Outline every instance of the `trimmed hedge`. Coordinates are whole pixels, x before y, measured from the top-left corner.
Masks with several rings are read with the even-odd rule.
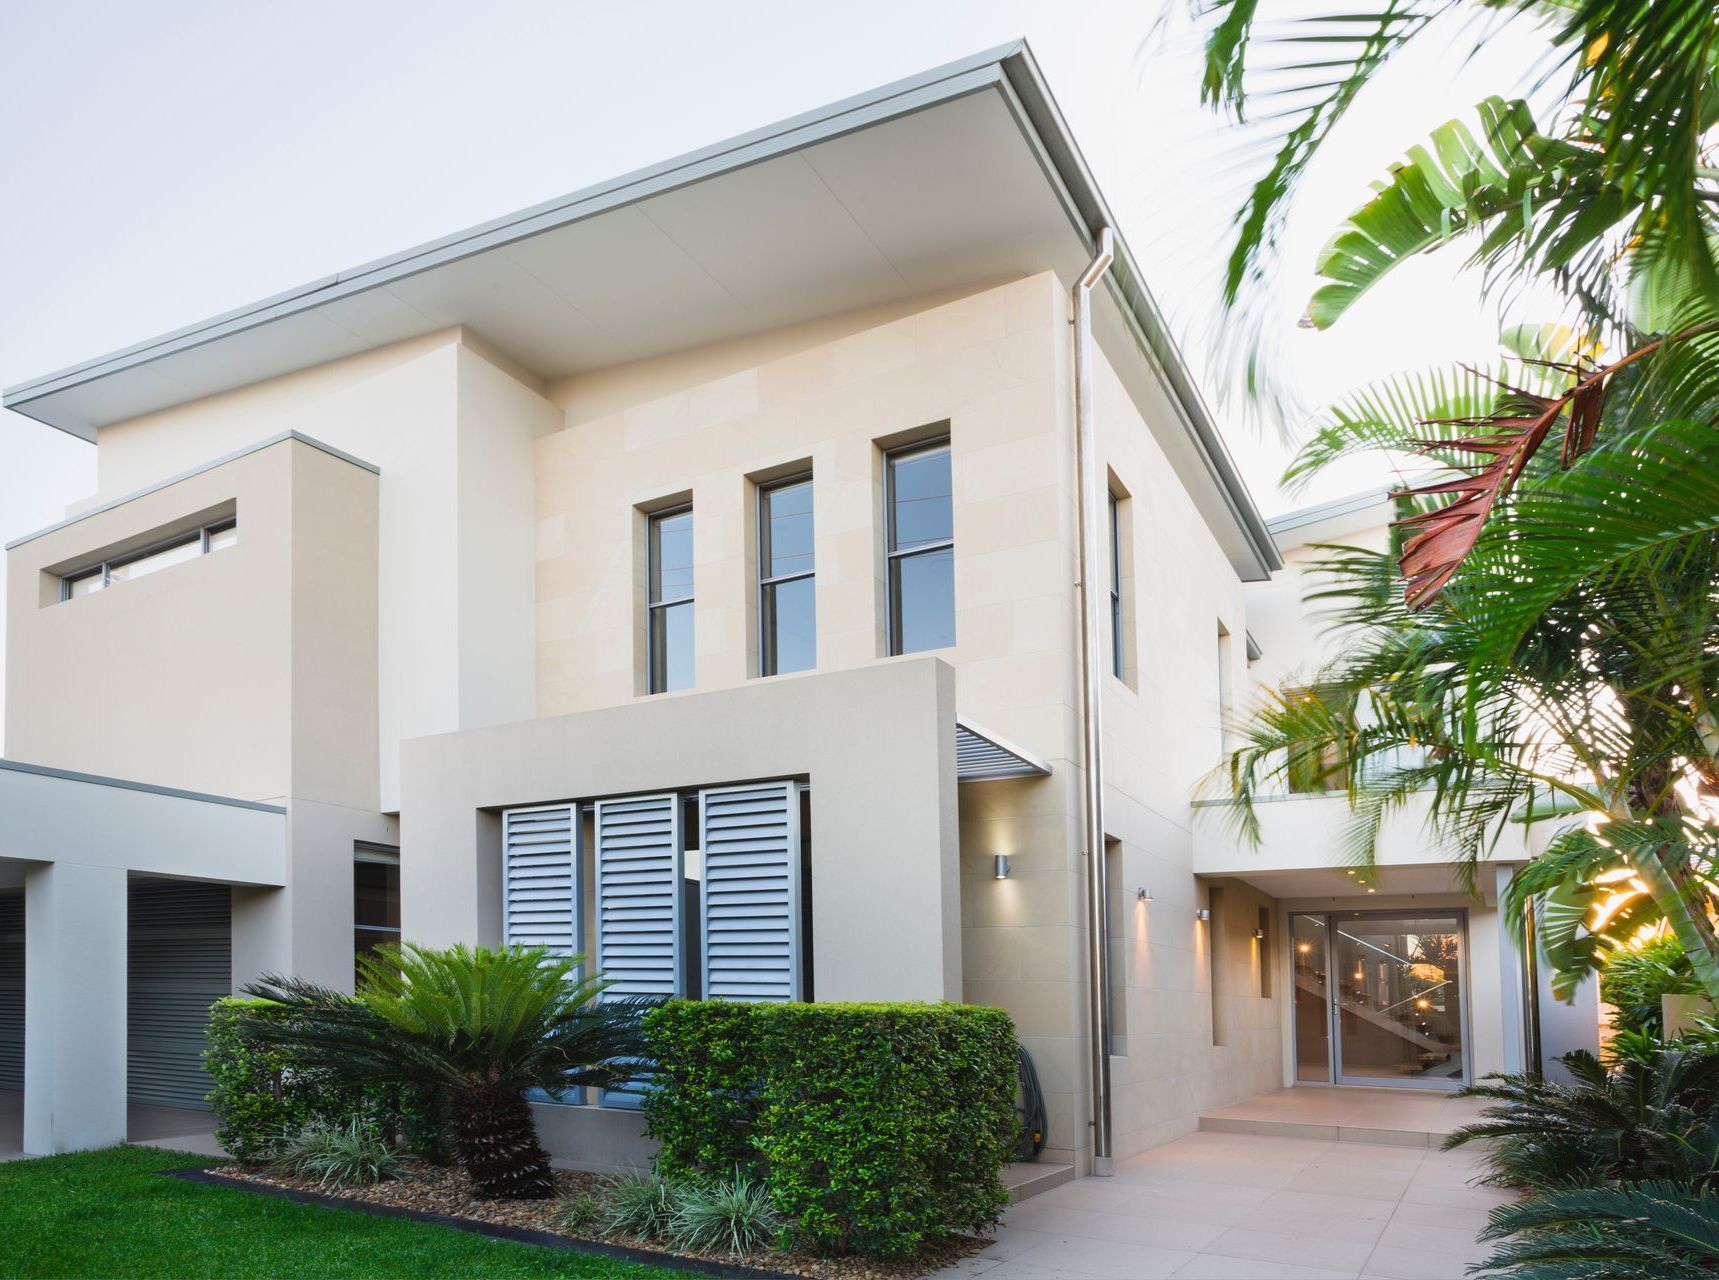
[[[646,1014],[644,1030],[657,1069],[644,1103],[650,1134],[660,1142],[659,1167],[669,1177],[763,1176],[792,1242],[883,1257],[905,1255],[942,1232],[983,1230],[996,1224],[1009,1199],[1000,1175],[1016,1144],[1016,1051],[1012,1021],[1003,1010],[951,1004],[754,1004],[674,1001]]]
[[[440,1101],[430,1093],[394,1085],[357,1086],[324,1069],[296,1066],[289,1048],[259,1044],[244,1033],[248,1020],[282,1016],[282,1007],[265,1000],[225,998],[211,1006],[204,1063],[215,1085],[206,1098],[220,1120],[215,1139],[241,1162],[258,1163],[272,1159],[281,1140],[313,1124],[339,1128],[355,1117],[371,1120],[385,1133],[402,1137],[406,1145],[439,1162],[442,1158]]]

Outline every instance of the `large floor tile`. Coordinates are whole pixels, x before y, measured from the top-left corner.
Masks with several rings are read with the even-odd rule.
[[[1203,1251],[1207,1253],[1280,1262],[1326,1269],[1358,1271],[1374,1248],[1373,1242],[1333,1240],[1281,1231],[1267,1231],[1244,1227],[1236,1227],[1228,1230]]]
[[[1176,1280],[1353,1280],[1359,1274],[1355,1271],[1313,1268],[1272,1261],[1199,1254],[1174,1273]]]
[[[1051,1206],[1034,1213],[1024,1213],[1011,1220],[1036,1232],[1061,1235],[1064,1239],[1102,1241],[1143,1245],[1172,1250],[1194,1251],[1204,1247],[1227,1229],[1227,1224],[1199,1223],[1172,1216],[1158,1217],[1136,1214],[1101,1213]]]
[[[1160,1280],[1171,1276],[1195,1254],[1190,1250],[1171,1250],[1136,1244],[1066,1238],[1038,1248],[1014,1261],[1058,1269],[1101,1280]]]
[[[1472,1262],[1479,1261],[1490,1252],[1490,1247],[1476,1242],[1475,1234],[1460,1227],[1409,1222],[1394,1220],[1386,1225],[1379,1242],[1384,1246],[1422,1252],[1448,1254]]]
[[[1371,1280],[1466,1280],[1468,1263],[1464,1259],[1447,1254],[1426,1252],[1382,1245],[1374,1250],[1361,1275]]]

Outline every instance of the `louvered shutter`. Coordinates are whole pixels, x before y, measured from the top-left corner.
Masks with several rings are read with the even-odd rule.
[[[19,893],[0,893],[0,1089],[21,1090],[23,1085],[24,1029],[24,896]]]
[[[675,996],[684,991],[680,904],[683,855],[679,798],[673,793],[600,801],[595,806],[597,921],[597,970],[610,984],[603,998],[637,995]],[[639,1085],[603,1090],[603,1105],[637,1108],[642,1093]]]
[[[209,1008],[215,1000],[232,994],[230,888],[225,885],[139,880],[129,888],[128,984],[128,1100],[170,1107],[207,1109],[205,1096],[213,1085],[203,1066]]]
[[[506,810],[503,815],[503,941],[510,946],[546,946],[557,956],[568,956],[583,953],[582,829],[576,805],[560,805]]]
[[[702,974],[706,998],[786,1002],[802,999],[800,809],[797,785],[791,781],[710,789],[700,792],[700,831],[703,862],[702,899]]]
[[[504,810],[503,816],[502,876],[503,882],[503,942],[511,946],[545,946],[557,957],[584,954],[583,826],[577,805],[564,804]],[[581,1104],[586,1100],[583,1086],[552,1093],[541,1088],[526,1091],[531,1100]]]

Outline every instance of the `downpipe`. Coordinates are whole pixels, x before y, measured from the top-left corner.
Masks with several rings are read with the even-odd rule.
[[[1102,543],[1100,522],[1106,509],[1093,417],[1093,342],[1091,330],[1091,292],[1115,260],[1112,229],[1104,227],[1097,231],[1095,255],[1073,288],[1075,435],[1077,462],[1079,579],[1078,592],[1081,621],[1082,760],[1084,775],[1083,834],[1087,862],[1090,1059],[1092,1108],[1093,1175],[1112,1175],[1112,1121],[1110,1055],[1109,963],[1106,918],[1107,897],[1101,732],[1100,583],[1103,577],[1098,551]]]

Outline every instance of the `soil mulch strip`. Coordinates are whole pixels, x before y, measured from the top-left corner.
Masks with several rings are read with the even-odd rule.
[[[927,1245],[910,1258],[887,1260],[827,1256],[800,1250],[763,1254],[764,1266],[730,1256],[670,1252],[654,1242],[623,1236],[600,1241],[569,1233],[555,1221],[566,1197],[597,1189],[601,1179],[589,1173],[557,1171],[557,1199],[538,1201],[497,1201],[476,1198],[462,1172],[414,1163],[397,1179],[342,1191],[325,1191],[311,1184],[228,1163],[217,1167],[168,1170],[163,1174],[188,1181],[228,1187],[388,1217],[401,1217],[509,1241],[600,1255],[710,1275],[777,1280],[916,1280],[985,1248],[986,1241],[954,1234]]]

